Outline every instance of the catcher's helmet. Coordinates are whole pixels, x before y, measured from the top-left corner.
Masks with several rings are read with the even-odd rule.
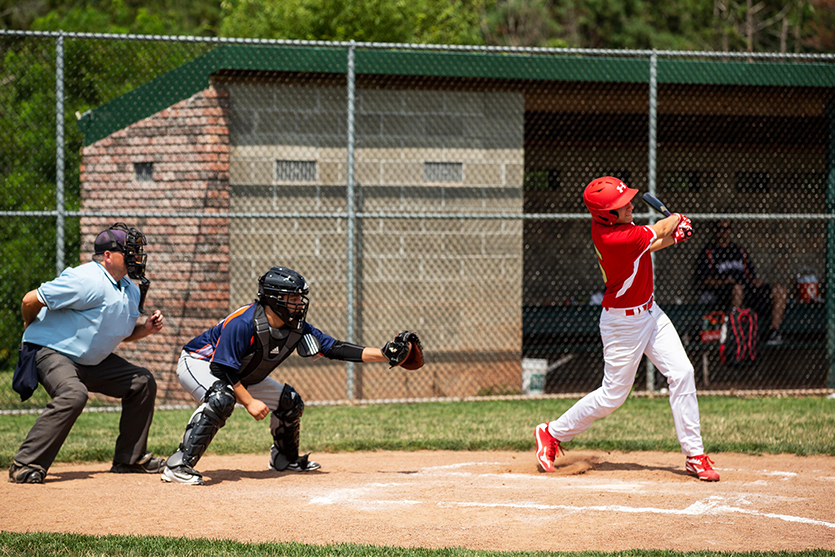
[[[144,277],[147,258],[147,254],[144,253],[144,245],[148,245],[145,235],[136,228],[130,228],[124,223],[116,223],[96,236],[94,244],[94,254],[102,254],[106,251],[118,251],[123,253],[128,276],[133,279],[140,279]]]
[[[616,210],[626,206],[637,193],[638,189],[628,188],[624,182],[615,177],[607,176],[593,180],[584,190],[584,202],[594,218],[595,222],[611,225],[617,220]]]
[[[287,324],[304,321],[309,304],[309,287],[305,279],[299,274],[293,270],[278,266],[274,266],[259,278],[258,302],[269,307]]]

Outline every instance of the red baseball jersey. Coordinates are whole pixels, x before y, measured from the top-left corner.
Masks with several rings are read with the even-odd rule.
[[[599,264],[606,286],[602,306],[610,308],[630,308],[642,305],[649,301],[653,292],[652,262],[649,249],[656,236],[655,232],[647,226],[638,226],[634,224],[622,224],[610,226],[592,222],[592,237]]]

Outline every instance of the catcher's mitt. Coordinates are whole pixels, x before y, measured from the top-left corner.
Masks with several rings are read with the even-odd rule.
[[[416,370],[423,366],[424,363],[421,343],[416,333],[408,331],[403,331],[395,337],[393,341],[387,343],[382,349],[383,354],[387,359],[391,367],[399,366],[408,370]]]

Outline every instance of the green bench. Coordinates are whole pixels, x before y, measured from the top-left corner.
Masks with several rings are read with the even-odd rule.
[[[581,351],[600,350],[602,346],[598,326],[601,307],[585,305],[561,305],[545,306],[523,306],[523,354],[538,357]],[[826,313],[824,304],[801,304],[789,302],[781,327],[785,343],[767,348],[826,348]],[[714,309],[713,305],[697,304],[663,304],[662,308],[674,324],[687,349],[718,348],[718,343],[701,344],[701,334],[704,316]]]

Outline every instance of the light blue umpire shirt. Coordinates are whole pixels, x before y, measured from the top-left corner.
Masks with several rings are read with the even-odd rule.
[[[124,339],[132,334],[139,317],[138,305],[140,296],[139,288],[129,278],[124,277],[117,283],[102,265],[95,261],[73,268],[66,268],[57,279],[41,284],[38,290],[38,298],[47,305],[39,311],[37,318],[24,330],[23,341],[32,343],[53,349],[81,365],[96,365],[109,356]]]

